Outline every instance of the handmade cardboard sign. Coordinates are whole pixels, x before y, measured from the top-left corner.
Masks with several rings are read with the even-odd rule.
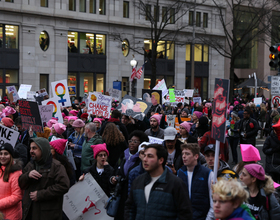
[[[17,102],[15,101],[19,100],[19,96],[15,86],[7,86],[7,90],[9,95],[8,96],[10,101],[13,102]]]
[[[110,96],[115,100],[119,101],[121,99],[122,91],[121,90],[109,88],[108,93],[109,91]]]
[[[40,116],[41,116],[42,123],[47,122],[51,119],[52,119],[53,110],[53,106],[51,105],[39,105]]]
[[[112,97],[110,96],[102,95],[101,93],[95,92],[91,93],[90,91],[88,99],[88,113],[99,116],[103,116],[105,118],[109,118],[110,116],[111,107]]]
[[[27,92],[31,90],[32,86],[32,85],[21,84],[19,90],[18,89],[18,94],[20,98],[25,99],[27,98]]]
[[[168,102],[173,103],[171,102],[176,103],[184,103],[185,99],[185,95],[184,91],[180,90],[169,89],[169,95],[166,96],[166,100],[167,104]],[[174,98],[171,98],[171,95],[172,97],[174,93]]]
[[[162,80],[158,82],[158,84],[152,89],[155,90],[161,90],[162,92],[162,97],[163,97],[168,94],[168,90],[164,79],[162,79]]]
[[[164,140],[162,139],[150,136],[148,136],[149,140],[149,143],[154,144],[162,144]]]
[[[194,90],[190,89],[185,89],[183,90],[185,94],[185,97],[193,97]]]
[[[56,81],[51,83],[53,95],[53,97],[57,98],[58,102],[58,105],[64,107],[71,106],[71,102],[70,98],[67,84],[67,80],[66,79],[64,80]]]
[[[193,102],[196,103],[196,102],[200,105],[202,101],[201,102],[201,97],[193,97]]]
[[[175,121],[176,115],[166,115],[165,117],[167,118],[165,118],[168,125],[166,126],[171,127],[175,127]]]
[[[51,105],[53,106],[53,110],[52,117],[54,117],[58,118],[58,122],[63,123],[63,120],[60,108],[59,104],[58,106],[58,101],[56,97],[55,97],[42,101],[42,105]]]
[[[1,146],[5,143],[10,143],[14,148],[18,139],[19,133],[20,132],[18,132],[13,129],[11,129],[5,126],[0,124],[0,146]]]
[[[142,89],[142,100],[146,102],[152,103],[152,105],[156,106],[158,104],[162,104],[162,91],[160,90],[156,90]]]

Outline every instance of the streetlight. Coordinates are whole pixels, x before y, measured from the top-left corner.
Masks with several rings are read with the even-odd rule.
[[[133,58],[130,62],[130,64],[132,67],[132,68],[136,66],[137,65],[137,61],[135,59],[134,54],[133,56],[132,54]]]
[[[130,64],[132,68],[133,71],[133,68],[135,68],[138,62],[136,61],[134,55],[133,56],[132,54],[133,58],[130,62]],[[130,93],[132,97],[133,95],[134,91],[133,93],[134,89],[134,76],[133,79],[131,81],[131,90]]]

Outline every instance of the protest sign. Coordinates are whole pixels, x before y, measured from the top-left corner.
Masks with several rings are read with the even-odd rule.
[[[150,136],[148,136],[149,140],[149,143],[154,144],[158,144],[162,145],[162,144],[164,140],[162,139],[157,138]]]
[[[185,97],[193,97],[194,90],[190,89],[185,89],[183,90],[185,94]]]
[[[58,106],[58,101],[56,97],[55,97],[42,101],[42,105],[51,105],[53,106],[53,110],[52,117],[54,117],[58,118],[58,122],[63,123],[63,120],[60,108],[59,104]]]
[[[184,103],[185,101],[185,95],[184,91],[180,90],[175,90],[173,88],[174,92],[173,92],[175,97],[174,99],[174,103],[181,103],[179,102]],[[166,101],[167,103],[170,102],[172,103],[172,99],[170,97],[170,91],[172,95],[172,90],[173,89],[169,89],[169,95],[166,96]]]
[[[169,94],[168,98],[166,98],[166,100],[167,102],[169,97],[169,99],[170,102],[175,102],[175,96],[174,89],[169,89]]]
[[[22,122],[22,129],[30,130],[29,129],[29,127],[32,126],[32,130],[36,132],[42,132],[43,130],[43,128],[38,106],[37,102],[27,101],[19,100],[19,110]]]
[[[161,90],[162,92],[162,97],[163,97],[168,94],[168,90],[164,79],[162,79],[162,80],[158,82],[158,84],[152,89],[155,90]]]
[[[176,115],[166,115],[165,121],[166,120],[168,128],[169,127],[175,127],[175,121]]]
[[[88,106],[88,113],[99,116],[103,116],[105,118],[109,118],[110,116],[111,107],[112,97],[110,96],[102,95],[101,93],[95,92],[91,93],[90,91],[88,101],[89,99]]]
[[[76,86],[68,86],[68,91],[70,96],[76,96]]]
[[[145,116],[148,112],[152,105],[152,104],[128,95],[125,95],[122,100],[121,102],[116,109],[120,111],[123,114],[129,116],[133,116],[131,117],[142,121],[144,121],[143,120]]]
[[[260,104],[262,103],[262,97],[257,97],[259,98],[254,98],[254,104],[257,104],[255,105]]]
[[[109,91],[110,96],[115,100],[119,101],[121,99],[122,91],[121,90],[109,88],[108,93]]]
[[[201,102],[201,97],[193,97],[193,101],[195,104],[197,101],[200,106]]]
[[[19,97],[25,99],[27,98],[27,92],[31,90],[32,85],[21,84],[19,89],[18,92]]]
[[[40,116],[41,116],[42,123],[47,122],[51,119],[52,119],[53,110],[53,106],[51,105],[39,105]]]
[[[15,101],[19,100],[19,96],[15,86],[7,86],[7,89],[9,96],[8,96],[10,101],[13,102],[17,102]]]
[[[108,197],[89,172],[85,176],[83,181],[78,182],[70,188],[68,192],[64,195],[63,206],[63,210],[64,212],[70,220],[90,220],[94,219],[107,220],[114,220],[106,214],[106,210],[104,208],[106,201],[107,203]]]
[[[162,104],[162,91],[160,90],[156,90],[142,89],[142,100],[149,103],[152,103],[152,105]]]
[[[26,100],[29,101],[36,101],[35,96],[36,96],[36,92],[34,91],[29,91],[27,92],[27,96]]]
[[[177,116],[175,119],[175,128],[177,131],[178,133],[180,129],[180,127],[179,129],[180,124]],[[184,121],[190,122],[191,120],[191,118],[189,118],[181,117],[182,124]]]
[[[58,102],[58,106],[67,107],[67,106],[71,106],[71,102],[70,98],[67,84],[67,80],[66,79],[64,80],[56,81],[51,83],[53,95],[53,97],[57,98]]]
[[[39,96],[48,96],[48,94],[45,88],[41,89],[38,91],[37,92]]]
[[[18,139],[19,133],[20,132],[18,132],[13,129],[11,129],[5,126],[0,124],[0,146],[1,146],[5,143],[10,143],[14,148]]]
[[[74,159],[72,150],[70,149],[71,150],[67,150],[66,154],[69,162],[72,164],[74,170],[77,170],[76,165]]]

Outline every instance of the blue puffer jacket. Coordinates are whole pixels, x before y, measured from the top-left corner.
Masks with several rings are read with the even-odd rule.
[[[76,135],[76,131],[74,132],[68,137],[68,141],[74,143],[72,144],[76,144],[75,145],[74,149],[72,149],[73,155],[79,157],[81,157],[82,147],[83,143],[85,139],[84,134],[80,135]]]
[[[132,169],[129,173],[128,182],[128,195],[129,195],[131,187],[132,184],[135,179],[136,178],[140,175],[144,173],[145,171],[145,170],[142,165],[142,162],[140,162],[140,164],[136,167]]]
[[[250,211],[245,205],[241,205],[241,206],[234,210],[232,214],[224,220],[238,220],[236,219],[241,220],[255,220],[255,218],[250,215]]]
[[[154,184],[151,190],[149,198],[148,203],[146,201],[144,189],[151,181],[151,176],[147,172],[137,177],[133,183],[131,189],[130,193],[125,205],[125,220],[161,220],[166,219],[170,220],[185,219],[192,219],[192,215],[191,206],[188,195],[187,189],[185,185],[181,179],[170,173],[166,167],[164,171],[160,177]]]

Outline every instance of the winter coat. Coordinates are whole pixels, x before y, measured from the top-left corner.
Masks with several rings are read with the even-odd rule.
[[[108,144],[106,145],[107,147],[108,152],[109,150],[108,163],[111,165],[109,166],[115,167],[115,165],[117,162],[120,156],[124,151],[125,150],[127,149],[128,145],[126,141],[124,141],[119,143],[114,146]],[[106,143],[106,140],[103,141]]]
[[[254,147],[256,144],[256,137],[259,129],[259,125],[258,125],[257,121],[252,118],[249,118],[245,128],[246,134],[247,135],[246,138],[243,138],[241,134],[243,132],[243,128],[245,119],[244,118],[240,120],[239,135],[240,133],[240,143],[243,144],[252,144]]]
[[[234,124],[230,124],[230,128],[228,129],[230,129],[229,134],[230,137],[238,138],[240,137],[238,129],[240,128],[240,120],[236,121]]]
[[[84,142],[85,139],[84,134],[80,135],[76,135],[76,134],[75,130],[68,138],[68,141],[73,143],[74,144],[75,144],[74,150],[73,148],[71,148],[74,156],[79,157],[81,157],[82,150],[82,146]]]
[[[177,139],[175,145],[175,150],[176,150],[173,162],[175,170],[177,171],[178,170],[183,166],[182,154],[180,153],[182,153],[181,146],[182,142]],[[166,149],[166,141],[165,142],[164,140],[163,145]]]
[[[258,121],[262,122],[266,122],[266,111],[262,110],[261,109],[259,116],[258,117]]]
[[[162,139],[164,138],[164,129],[160,128],[159,129],[156,133],[153,132],[151,128],[150,128],[146,130],[145,133],[147,136],[150,136]]]
[[[28,215],[32,215],[32,219],[41,220],[61,220],[62,216],[62,209],[63,195],[68,191],[70,183],[65,169],[63,165],[58,161],[52,158],[51,154],[41,170],[38,172],[43,176],[37,180],[28,177],[31,170],[35,170],[35,166],[34,161],[30,161],[23,170],[23,174],[19,178],[19,185],[21,189],[25,190],[23,200],[23,220],[25,220]],[[30,192],[35,192],[33,191],[37,191],[37,201],[32,201],[30,198]]]
[[[263,151],[266,156],[266,162],[265,169],[266,173],[278,173],[280,174],[280,141],[279,141],[277,136],[274,131],[272,131],[270,136],[267,137],[264,143],[263,147]],[[277,166],[278,168],[277,170],[275,169]],[[277,171],[278,169],[278,172]]]
[[[140,164],[136,167],[132,169],[129,173],[128,182],[128,195],[129,195],[131,187],[133,182],[137,177],[145,172],[145,168],[144,170],[143,165],[141,161]]]
[[[92,145],[102,144],[103,142],[102,137],[97,133],[89,140],[85,139],[82,148],[81,171],[84,172],[85,170],[90,168],[95,161],[95,160],[93,157],[93,149],[91,148],[91,144]]]
[[[250,213],[250,211],[247,206],[243,205],[241,205],[241,206],[234,210],[230,216],[225,219],[226,220],[255,220],[255,219]]]
[[[145,173],[137,177],[133,183],[128,199],[125,204],[125,220],[161,220],[165,219],[172,220],[184,220],[192,219],[192,215],[191,206],[188,195],[188,190],[182,180],[171,173],[165,168],[164,172],[160,177],[154,184],[151,190],[149,198],[148,203],[146,202],[145,195],[145,186],[151,182],[151,177],[149,173]]]
[[[21,169],[22,169],[20,165],[19,164],[15,164],[11,166],[10,171],[9,178],[8,182],[4,182],[3,179],[4,172],[5,170],[5,166],[1,166],[0,172],[0,176],[2,176],[0,179],[0,211],[4,214],[5,218],[6,219],[17,220],[21,220],[22,218],[22,198],[23,194],[22,191],[19,186],[18,181],[19,178],[22,173]],[[3,169],[3,174],[2,172]]]

